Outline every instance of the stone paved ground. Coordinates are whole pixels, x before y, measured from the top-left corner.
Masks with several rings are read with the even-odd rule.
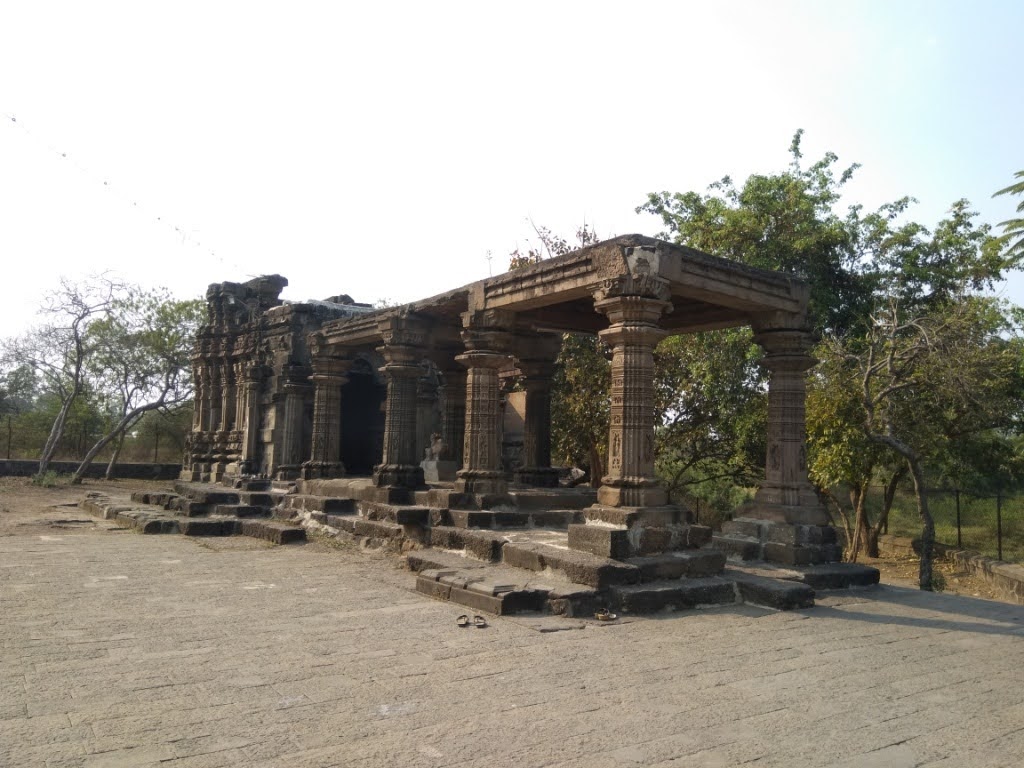
[[[776,613],[746,608],[717,609],[600,624],[592,622],[492,618],[487,629],[456,628],[457,606],[431,601],[413,592],[413,578],[387,558],[349,548],[332,549],[320,544],[274,548],[249,540],[195,540],[177,536],[147,536],[71,523],[0,535],[0,766],[214,768],[218,766],[516,766],[786,766],[1020,766],[1024,760],[1024,607],[887,587],[824,600],[808,612]]]

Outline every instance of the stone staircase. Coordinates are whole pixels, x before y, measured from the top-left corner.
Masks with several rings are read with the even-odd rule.
[[[415,588],[424,595],[499,615],[533,612],[579,617],[604,609],[624,614],[685,610],[715,605],[749,603],[785,610],[814,606],[815,590],[868,586],[879,581],[876,569],[840,563],[776,566],[759,562],[767,546],[781,542],[801,560],[804,543],[766,541],[773,530],[733,524],[712,538],[710,529],[687,525],[687,535],[666,551],[633,550],[635,555],[608,557],[603,540],[600,547],[571,546],[574,537],[584,526],[587,506],[593,494],[543,490],[524,492],[511,504],[493,509],[458,509],[461,497],[443,486],[413,493],[403,505],[382,501],[366,478],[288,483],[259,480],[234,481],[231,486],[177,482],[173,491],[133,494],[130,509],[91,493],[82,506],[146,533],[176,533],[199,536],[248,535],[281,544],[306,540],[307,532],[347,539],[365,547],[386,549],[401,555],[406,566],[416,574]],[[817,556],[835,541],[817,541]]]
[[[306,541],[306,532],[302,527],[272,519],[274,508],[280,504],[286,490],[272,488],[268,481],[251,481],[229,490],[222,485],[188,483],[177,481],[173,491],[135,492],[131,495],[132,504],[114,503],[106,495],[94,492],[87,495],[80,506],[91,513],[146,534],[175,533],[190,536],[217,536],[244,535],[280,544]]]

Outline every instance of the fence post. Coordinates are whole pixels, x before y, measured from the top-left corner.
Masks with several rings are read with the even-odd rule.
[[[957,542],[958,549],[963,549],[962,542],[961,521],[960,491],[958,487],[955,492],[956,512]]]
[[[1001,561],[1003,559],[1002,544],[1002,522],[1001,509],[1002,495],[999,491],[996,498],[997,502],[997,559]]]

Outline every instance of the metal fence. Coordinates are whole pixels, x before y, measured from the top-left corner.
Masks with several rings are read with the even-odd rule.
[[[935,522],[937,542],[951,546],[976,551],[989,557],[1014,562],[1024,561],[1024,495],[1017,492],[1010,493],[998,492],[985,494],[945,488],[928,490],[929,507]],[[894,501],[890,515],[887,533],[903,536],[919,537],[921,529],[916,497],[912,492],[900,491]],[[876,514],[880,507],[881,489],[872,488],[872,497],[868,503]]]

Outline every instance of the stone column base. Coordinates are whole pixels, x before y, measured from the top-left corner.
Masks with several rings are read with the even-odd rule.
[[[305,480],[337,478],[345,476],[345,466],[340,462],[319,462],[309,461],[304,463],[299,467],[286,465],[281,467],[278,473],[279,479],[296,479],[300,478]],[[282,473],[296,472],[294,476],[288,477],[282,477]]]
[[[516,483],[527,486],[549,488],[558,486],[558,482],[559,474],[557,469],[548,467],[524,467],[515,471],[514,475],[514,479]]]
[[[599,504],[583,510],[584,524],[572,524],[568,526],[568,546],[572,549],[614,559],[625,559],[637,556],[658,554],[685,549],[698,548],[710,542],[713,533],[709,527],[693,524],[689,511],[674,505],[665,505],[658,507],[610,507]]]
[[[503,497],[507,496],[507,483],[503,471],[481,470],[459,470],[457,474],[457,478],[454,484],[454,490],[459,493]]]
[[[668,499],[666,491],[660,485],[657,480],[652,479],[646,482],[633,483],[617,482],[606,476],[598,490],[598,504],[606,507],[639,508],[661,507],[667,504]]]
[[[748,518],[738,518],[723,524],[721,534],[714,537],[715,546],[745,560],[759,560],[793,566],[805,566],[841,561],[842,549],[837,542],[836,530],[830,525],[809,525]]]
[[[419,489],[425,486],[423,468],[417,465],[391,464],[382,464],[374,467],[372,480],[375,487],[390,487],[394,486],[407,489]]]
[[[456,479],[457,466],[456,462],[452,461],[438,460],[431,459],[429,460],[424,460],[420,465],[423,471],[424,480],[427,482],[448,482]]]

